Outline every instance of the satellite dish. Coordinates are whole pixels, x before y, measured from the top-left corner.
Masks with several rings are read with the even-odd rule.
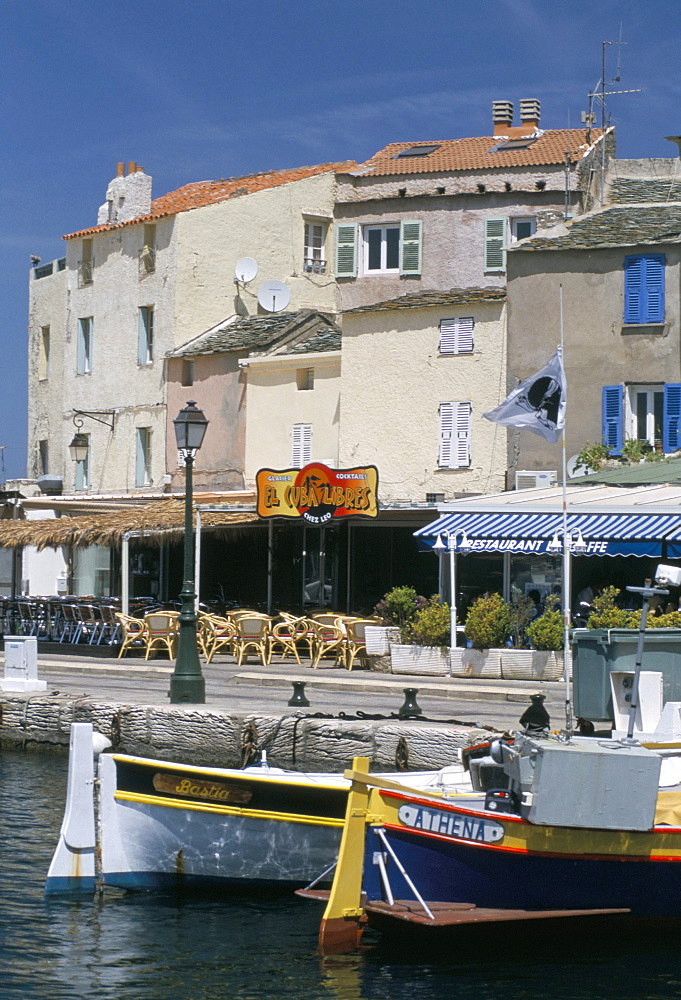
[[[263,283],[259,288],[257,298],[261,307],[268,312],[278,312],[286,308],[290,301],[291,293],[287,286],[283,282],[276,280],[270,280]]]
[[[579,467],[577,462],[579,455],[574,455],[567,461],[566,470],[568,478],[572,478],[588,475],[588,469],[584,466],[580,464]]]
[[[234,269],[235,277],[238,282],[246,283],[251,281],[257,275],[258,269],[257,262],[252,258],[248,257],[244,257],[237,262]]]

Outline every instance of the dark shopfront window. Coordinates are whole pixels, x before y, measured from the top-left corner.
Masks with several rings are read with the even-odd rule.
[[[503,557],[495,554],[458,554],[456,565],[457,621],[463,623],[472,602],[479,596],[485,593],[503,593]],[[443,554],[443,568],[446,592],[448,587],[449,573],[448,554]]]

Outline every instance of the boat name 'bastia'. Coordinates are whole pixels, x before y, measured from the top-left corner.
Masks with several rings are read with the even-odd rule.
[[[398,818],[406,826],[459,839],[488,843],[494,843],[503,839],[504,827],[497,822],[473,816],[456,814],[409,804],[404,804],[399,807]]]

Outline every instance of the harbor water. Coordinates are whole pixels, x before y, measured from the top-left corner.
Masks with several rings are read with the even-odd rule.
[[[371,938],[357,955],[323,959],[315,953],[319,906],[291,897],[233,896],[229,898],[170,897],[109,891],[86,901],[46,899],[43,894],[44,879],[61,821],[66,782],[66,757],[10,750],[0,752],[0,1000],[200,1000],[290,998],[297,1000],[442,1000],[520,1000],[527,997],[561,1000],[663,1000],[681,996],[681,941],[649,942],[625,949],[608,940],[593,942],[588,951],[572,949],[569,942],[548,951],[534,944],[531,925],[517,937],[517,947],[501,954],[495,946],[495,929],[491,927],[474,955],[451,944],[435,955],[404,944],[398,947]]]

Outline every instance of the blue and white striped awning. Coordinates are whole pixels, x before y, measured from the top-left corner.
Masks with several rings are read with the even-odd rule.
[[[463,511],[444,513],[437,520],[414,533],[422,548],[431,548],[439,535],[446,536],[451,533],[466,534],[470,552],[502,552],[538,554],[547,552],[547,547],[555,535],[562,539],[563,527],[563,513]],[[681,552],[681,512],[659,514],[627,513],[569,513],[567,519],[568,531],[574,534],[581,533],[587,547],[585,555],[628,555],[660,557],[663,541],[668,538],[678,540],[678,547]]]

